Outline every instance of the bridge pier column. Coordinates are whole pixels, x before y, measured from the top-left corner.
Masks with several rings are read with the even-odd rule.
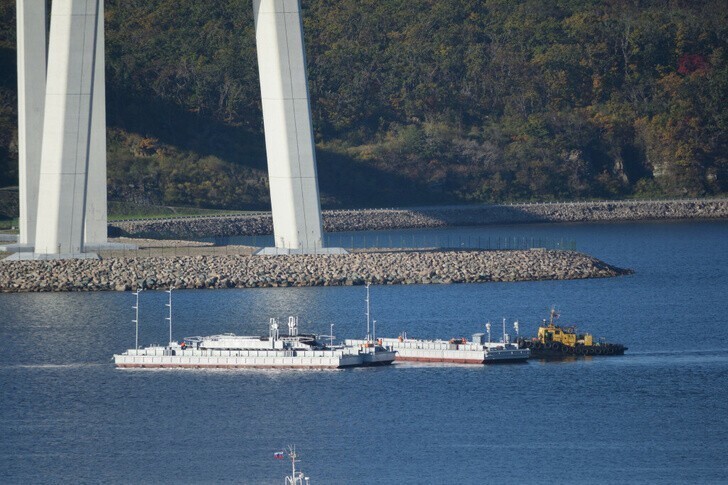
[[[85,257],[84,242],[88,196],[88,182],[93,144],[91,139],[93,114],[99,112],[93,108],[94,94],[99,28],[99,0],[54,0],[52,4],[42,142],[35,248],[35,254],[53,257]]]
[[[260,80],[275,243],[275,248],[269,248],[271,253],[292,252],[323,252],[322,227],[314,143],[307,80],[301,13],[299,0],[253,0],[256,34],[257,52]]]
[[[117,246],[108,244],[107,203],[107,169],[106,146],[105,55],[104,12],[104,1],[100,0],[98,6],[98,18],[93,81],[92,104],[88,174],[84,243],[86,247],[92,246],[96,248]]]
[[[19,155],[19,245],[32,250],[35,240],[36,223],[42,139],[46,76],[46,48],[47,44],[46,25],[46,1],[28,0],[17,0],[17,70],[18,92],[18,133]]]

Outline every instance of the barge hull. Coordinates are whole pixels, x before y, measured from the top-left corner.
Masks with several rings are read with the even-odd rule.
[[[149,369],[160,368],[204,369],[229,369],[233,368],[240,369],[290,369],[336,369],[341,368],[354,367],[355,365],[346,366],[328,365],[270,365],[249,365],[241,364],[237,365],[233,364],[227,365],[212,364],[208,365],[202,364],[117,364],[117,368],[145,368]]]
[[[454,358],[434,357],[421,357],[409,356],[397,355],[396,360],[399,361],[422,362],[427,363],[445,363],[466,364],[481,365],[486,362],[482,359],[458,359]]]
[[[261,355],[255,356],[188,356],[184,355],[178,356],[143,355],[116,355],[114,358],[116,366],[122,368],[297,368],[302,369],[331,368],[329,369],[363,366],[369,365],[358,354],[348,354],[350,355],[319,356],[265,356]]]
[[[566,357],[616,356],[624,355],[627,348],[619,344],[603,344],[591,346],[577,345],[573,347],[556,342],[545,344],[538,341],[521,340],[519,343],[519,348],[526,348],[530,349],[532,358],[555,359]]]
[[[467,343],[458,344],[440,340],[401,340],[397,338],[380,338],[381,344],[397,352],[395,360],[428,363],[443,363],[477,365],[503,363],[519,363],[526,362],[531,355],[529,350],[516,348],[515,344],[510,346],[513,348],[495,348],[499,345],[488,346],[483,344]],[[345,342],[349,345],[360,345],[365,341],[348,338]]]

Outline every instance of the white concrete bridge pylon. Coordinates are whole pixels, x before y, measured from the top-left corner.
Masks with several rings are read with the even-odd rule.
[[[48,39],[46,2],[41,0],[17,0],[17,52],[19,135],[19,200],[20,212],[18,244],[5,245],[3,249],[17,253],[10,259],[21,259],[72,256],[77,250],[107,247],[105,75],[103,0],[54,0],[51,12],[52,33]],[[61,240],[81,230],[80,242],[62,244]],[[90,102],[91,116],[88,125],[81,122],[82,113]],[[88,159],[84,163],[62,161],[68,154]],[[82,92],[81,87],[89,78],[94,83],[89,92]],[[87,154],[80,148],[85,138],[89,140]],[[95,31],[91,28],[89,15],[96,19]],[[45,161],[43,154],[43,141],[47,139]],[[76,214],[80,206],[84,214],[80,217]],[[76,212],[65,212],[68,207],[74,207]],[[54,103],[46,104],[47,97],[54,99]],[[85,182],[81,179],[85,169]]]
[[[104,22],[104,0],[99,0],[98,5],[97,36],[96,38],[91,121],[89,159],[87,179],[87,194],[85,211],[84,238],[84,245],[87,250],[89,246],[97,247],[107,245],[108,238],[107,205],[106,110],[105,87],[105,45]]]
[[[30,0],[17,0],[17,71],[18,93],[18,136],[19,158],[19,244],[33,246],[35,239],[37,209],[44,107],[45,97],[47,36],[46,31],[46,1]]]
[[[94,82],[99,19],[99,0],[54,0],[52,4],[44,114],[35,249],[35,253],[78,256],[84,253],[84,242],[88,179],[91,145]]]
[[[307,78],[301,12],[299,0],[253,0],[257,53],[260,81],[275,242],[276,248],[310,252],[322,249],[322,227],[315,154]]]
[[[46,49],[46,0],[16,0],[18,12],[18,51],[21,233],[16,251],[35,251],[25,257],[18,253],[13,259],[57,257],[84,257],[89,250],[107,247],[106,154],[104,19],[103,0],[52,0],[50,30]],[[323,247],[321,217],[300,5],[299,0],[253,0],[269,175],[276,248],[298,252],[321,252]]]

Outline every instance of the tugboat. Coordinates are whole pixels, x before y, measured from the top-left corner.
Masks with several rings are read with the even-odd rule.
[[[524,349],[531,349],[531,358],[561,358],[569,356],[582,356],[623,355],[627,347],[620,344],[595,341],[592,335],[587,333],[579,334],[575,326],[560,327],[554,324],[554,320],[560,317],[553,307],[550,313],[549,321],[543,320],[543,325],[539,327],[538,337],[529,339],[523,338],[518,339],[518,347]]]

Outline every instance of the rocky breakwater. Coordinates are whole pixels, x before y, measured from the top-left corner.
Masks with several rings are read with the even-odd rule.
[[[432,207],[413,209],[370,209],[322,212],[324,230],[329,232],[399,229],[404,228],[430,228],[450,226],[466,226],[515,223],[633,221],[671,219],[715,219],[728,218],[728,199],[693,199],[689,200],[654,201],[620,201],[495,205],[454,206]],[[116,222],[111,228],[110,234],[138,237],[193,238],[218,236],[261,235],[272,233],[272,220],[269,214],[150,220]]]
[[[191,239],[203,237],[224,237],[244,235],[265,235],[273,233],[272,216],[264,214],[257,214],[253,215],[222,216],[208,217],[192,217],[160,219],[117,221],[109,225],[109,236],[114,237],[126,236],[136,238],[144,238]]]
[[[500,207],[513,209],[527,215],[532,220],[540,222],[587,222],[620,221],[667,220],[705,219],[723,219],[728,218],[728,199],[685,199],[683,200],[627,201],[583,202],[536,204],[520,204]]]
[[[300,255],[278,256],[203,256],[124,258],[99,260],[0,261],[0,291],[8,292],[133,290],[137,288],[160,289],[172,286],[176,288],[238,288],[359,285],[368,282],[375,284],[418,284],[580,279],[609,277],[630,274],[631,270],[617,268],[584,254],[570,251],[540,250],[508,251],[425,251],[371,252],[323,256]]]

